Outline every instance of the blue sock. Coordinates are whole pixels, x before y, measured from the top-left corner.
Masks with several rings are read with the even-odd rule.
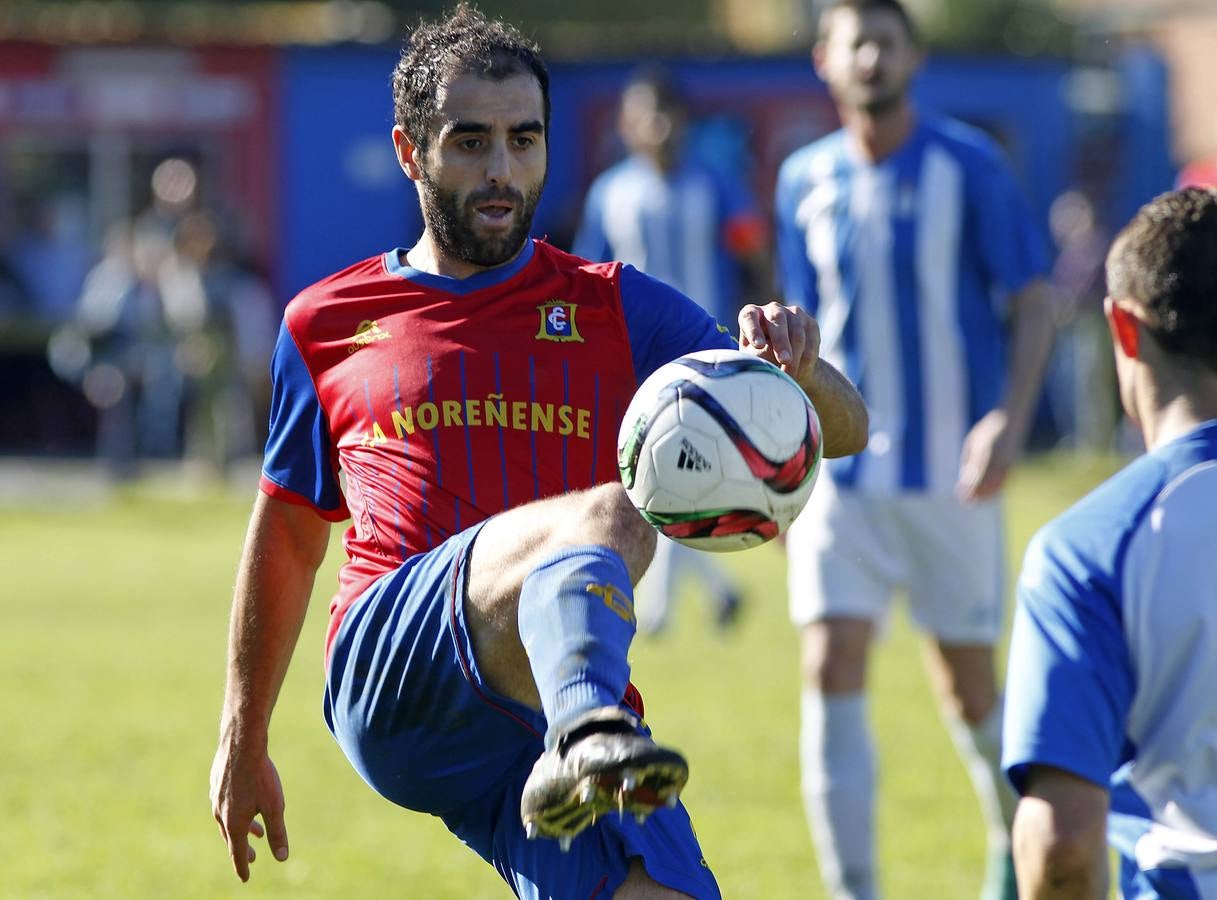
[[[632,585],[625,563],[617,553],[598,544],[566,548],[541,563],[522,581],[518,609],[518,627],[530,663],[548,724],[546,743],[551,748],[562,729],[579,715],[593,709],[620,704],[629,680],[628,650],[636,630]]]

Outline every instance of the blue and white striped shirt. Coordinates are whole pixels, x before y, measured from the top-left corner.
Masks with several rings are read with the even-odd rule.
[[[730,251],[731,222],[757,218],[755,207],[746,190],[699,163],[688,159],[667,174],[643,157],[631,156],[603,172],[590,187],[579,229],[571,252],[592,261],[620,260],[673,287],[694,300],[721,323],[734,330],[741,299],[741,276],[738,263]]]
[[[779,272],[784,299],[815,314],[821,327],[823,357],[846,373],[866,397],[871,421],[870,447],[862,454],[834,461],[824,468],[839,486],[883,495],[906,491],[951,494],[957,481],[962,442],[970,426],[1001,401],[1005,374],[1004,301],[1048,270],[1047,244],[995,143],[976,130],[955,121],[926,119],[897,152],[877,164],[864,159],[843,130],[792,153],[779,172],[775,202]]]

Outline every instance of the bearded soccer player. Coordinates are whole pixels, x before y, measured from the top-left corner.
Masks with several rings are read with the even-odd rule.
[[[548,72],[536,49],[514,29],[461,5],[448,19],[415,30],[394,73],[395,146],[402,169],[418,186],[426,228],[417,245],[367,259],[307,289],[288,305],[273,362],[274,404],[263,475],[238,575],[230,632],[228,680],[211,788],[213,809],[239,878],[247,879],[253,852],[247,835],[265,833],[275,858],[287,858],[283,792],[267,748],[270,715],[297,639],[332,521],[352,519],[327,637],[325,719],[354,768],[381,795],[406,808],[434,814],[499,872],[521,897],[720,896],[678,797],[688,771],[680,753],[655,743],[641,722],[642,700],[629,682],[627,654],[635,629],[631,589],[653,554],[656,534],[635,512],[616,477],[615,439],[620,417],[637,384],[659,365],[689,351],[735,345],[691,299],[627,266],[588,263],[528,237],[532,216],[545,179],[549,117]],[[740,346],[784,367],[807,389],[821,416],[827,454],[855,453],[865,442],[867,413],[851,383],[818,358],[818,329],[811,317],[775,302],[740,313]]]

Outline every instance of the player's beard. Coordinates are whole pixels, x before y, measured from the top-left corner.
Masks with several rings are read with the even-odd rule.
[[[868,95],[864,88],[852,90],[846,102],[856,109],[873,117],[881,117],[899,108],[905,101],[908,89],[908,79],[881,86],[879,90]]]
[[[860,104],[860,108],[872,117],[881,117],[899,108],[905,100],[905,91],[903,87],[899,89],[885,92],[872,97]]]
[[[489,188],[473,192],[461,200],[457,192],[445,190],[425,175],[419,181],[423,218],[437,247],[442,254],[481,267],[494,267],[508,262],[521,250],[530,233],[532,220],[544,185],[544,179],[525,194],[513,188]],[[473,225],[477,206],[495,200],[513,203],[514,224],[506,233],[495,237],[480,236]]]

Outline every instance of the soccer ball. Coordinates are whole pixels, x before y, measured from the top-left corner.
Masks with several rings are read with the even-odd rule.
[[[763,543],[783,532],[803,508],[814,486],[822,455],[821,431],[816,411],[799,385],[779,368],[751,354],[732,350],[708,350],[689,354],[658,368],[637,390],[624,415],[618,437],[618,467],[628,495],[644,519],[669,538],[698,549],[718,552],[744,549]]]

